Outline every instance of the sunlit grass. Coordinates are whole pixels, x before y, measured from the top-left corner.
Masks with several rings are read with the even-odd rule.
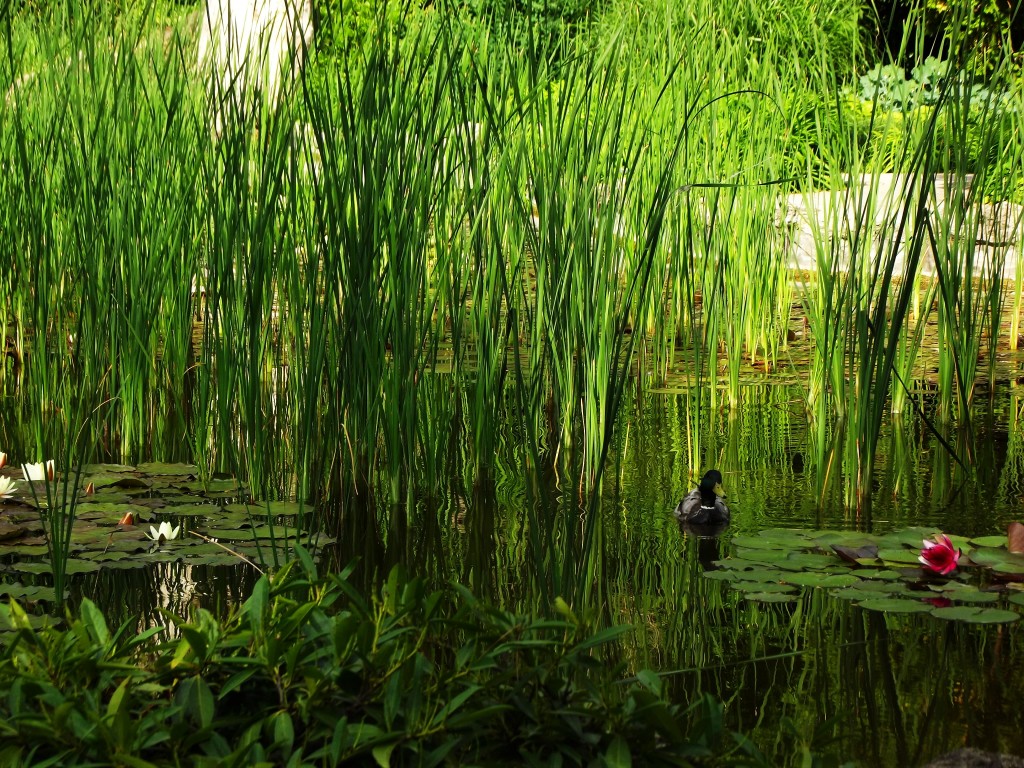
[[[156,36],[143,11],[121,22],[101,13],[8,16],[0,76],[0,248],[1,332],[20,359],[0,369],[0,437],[22,455],[61,455],[68,461],[193,457],[207,471],[243,475],[259,497],[357,499],[322,522],[381,541],[418,519],[420,498],[444,496],[455,415],[472,425],[457,451],[466,489],[490,488],[513,459],[529,479],[553,472],[577,500],[553,499],[545,482],[526,482],[526,537],[536,562],[532,578],[551,592],[588,594],[600,572],[600,489],[611,438],[622,425],[623,392],[681,378],[701,395],[683,416],[689,465],[712,459],[701,449],[700,409],[737,409],[751,364],[765,382],[788,360],[795,301],[811,343],[801,370],[817,449],[811,463],[822,492],[840,478],[853,508],[870,488],[883,417],[916,409],[908,390],[922,355],[935,355],[941,419],[966,421],[985,352],[992,381],[1004,307],[1012,307],[1011,336],[1020,312],[1020,290],[1005,300],[999,262],[972,263],[989,190],[1020,188],[1019,164],[985,165],[995,149],[1020,157],[1018,94],[977,108],[956,95],[906,117],[851,103],[845,88],[856,83],[862,51],[836,58],[831,43],[849,21],[837,5],[804,35],[793,35],[795,18],[751,17],[761,36],[740,35],[719,3],[684,11],[667,2],[609,11],[590,33],[565,42],[553,61],[534,48],[514,49],[439,12],[407,23],[404,36],[383,24],[356,49],[293,84],[283,106],[211,133],[215,113],[193,73],[194,30]],[[791,241],[780,215],[784,194],[827,189],[832,202],[811,221],[817,273],[803,283],[793,278]],[[939,205],[931,190],[934,173],[974,174],[975,184]],[[898,200],[876,224],[882,173],[896,174]],[[938,139],[968,132],[983,145],[960,154]],[[934,318],[940,325],[938,350],[924,349],[924,329]],[[938,279],[921,281],[924,266],[939,270]],[[868,109],[868,139],[857,132]]]

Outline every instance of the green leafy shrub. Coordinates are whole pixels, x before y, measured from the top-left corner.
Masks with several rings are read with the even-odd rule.
[[[500,764],[535,765],[683,765],[757,759],[756,751],[741,738],[726,739],[718,703],[704,697],[688,710],[666,699],[658,676],[644,670],[629,685],[619,682],[620,668],[608,663],[609,644],[629,629],[621,626],[595,632],[564,610],[565,619],[548,619],[512,614],[483,604],[462,588],[429,593],[420,579],[405,580],[396,569],[379,596],[367,601],[342,573],[318,579],[308,555],[303,554],[272,579],[262,578],[242,608],[223,622],[202,609],[189,621],[172,616],[172,629],[150,628],[135,636],[126,625],[111,633],[98,609],[86,599],[67,629],[33,629],[19,605],[0,606],[0,626],[15,626],[0,654],[0,764],[85,764],[234,766],[371,764],[384,765]]]

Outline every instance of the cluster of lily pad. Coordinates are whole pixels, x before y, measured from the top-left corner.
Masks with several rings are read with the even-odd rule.
[[[707,578],[725,581],[751,601],[783,603],[799,600],[801,590],[812,588],[827,589],[833,597],[851,601],[866,609],[891,613],[928,613],[939,618],[975,623],[1006,623],[1018,620],[1024,607],[1024,554],[1009,551],[1006,536],[950,537],[945,541],[961,550],[954,567],[941,574],[920,559],[935,546],[945,538],[932,528],[911,528],[882,535],[845,531],[781,529],[767,529],[753,535],[740,535],[733,538],[731,556],[715,562],[715,568],[704,573]]]
[[[68,575],[94,572],[104,569],[134,569],[168,561],[207,566],[236,566],[246,562],[257,564],[287,559],[297,539],[309,544],[308,535],[296,525],[300,519],[310,519],[314,509],[295,502],[252,502],[245,485],[228,476],[203,480],[195,465],[148,463],[136,467],[110,464],[83,466],[75,497],[74,518],[67,570]],[[5,496],[0,501],[0,596],[52,601],[46,587],[20,583],[20,575],[48,574],[52,569],[44,536],[44,517],[53,512],[47,508],[47,496],[20,482],[10,477],[10,469],[0,477]],[[334,540],[321,535],[316,542],[320,547]]]

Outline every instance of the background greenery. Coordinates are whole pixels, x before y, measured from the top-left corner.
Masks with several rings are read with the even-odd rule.
[[[278,110],[260,105],[213,137],[215,108],[194,68],[196,5],[4,5],[0,87],[0,313],[0,444],[15,463],[57,458],[59,478],[41,507],[55,582],[75,552],[67,539],[85,491],[74,469],[88,462],[184,461],[196,464],[208,489],[222,472],[244,479],[256,501],[297,498],[309,503],[303,530],[329,532],[360,593],[375,594],[397,561],[440,584],[455,576],[508,611],[555,617],[564,606],[596,628],[626,616],[646,631],[617,643],[636,676],[646,666],[684,670],[673,700],[689,702],[698,688],[719,695],[747,672],[702,670],[727,649],[755,658],[807,649],[806,609],[744,612],[705,583],[682,576],[680,536],[666,510],[709,465],[761,476],[737,508],[737,527],[778,517],[867,529],[928,520],[961,529],[999,525],[1012,510],[1020,471],[995,472],[983,439],[990,421],[1009,425],[1003,462],[1019,469],[1018,406],[996,396],[1016,382],[1022,273],[979,243],[991,205],[1020,199],[1022,78],[1011,35],[974,43],[978,26],[946,22],[937,38],[926,9],[912,10],[895,43],[872,9],[847,3],[647,2],[502,10],[495,6],[321,7],[318,54]],[[816,744],[816,725],[833,735],[844,710],[857,708],[889,661],[880,648],[856,694],[836,694],[818,716],[806,712],[774,754]],[[829,199],[813,227],[812,270],[792,271],[787,195]],[[670,451],[662,494],[624,507],[620,475],[635,465]],[[730,713],[771,744],[781,721],[744,718],[767,709],[754,680]],[[816,618],[863,646],[863,615],[822,603]],[[825,641],[818,683],[833,690],[861,657],[830,655]],[[979,496],[998,486],[998,509],[954,504],[958,487]],[[893,622],[893,637],[936,637],[934,626]],[[883,174],[893,172],[896,201],[878,221]],[[200,713],[207,712],[202,684],[175,682]],[[926,691],[903,678],[892,712]],[[950,641],[951,655],[992,639],[985,635]],[[936,200],[935,174],[951,179],[952,201]],[[930,720],[909,724],[923,755]],[[658,431],[642,404],[664,397]],[[905,740],[871,746],[888,755],[908,749]],[[36,643],[74,643],[82,629]],[[596,742],[606,756],[615,739],[604,733]]]

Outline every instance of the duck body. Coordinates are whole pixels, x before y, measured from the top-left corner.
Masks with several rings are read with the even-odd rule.
[[[722,475],[716,470],[711,470],[704,475],[699,486],[684,497],[675,508],[673,514],[680,522],[695,525],[713,526],[727,524],[730,520],[730,512],[724,500],[725,493],[722,487]]]

